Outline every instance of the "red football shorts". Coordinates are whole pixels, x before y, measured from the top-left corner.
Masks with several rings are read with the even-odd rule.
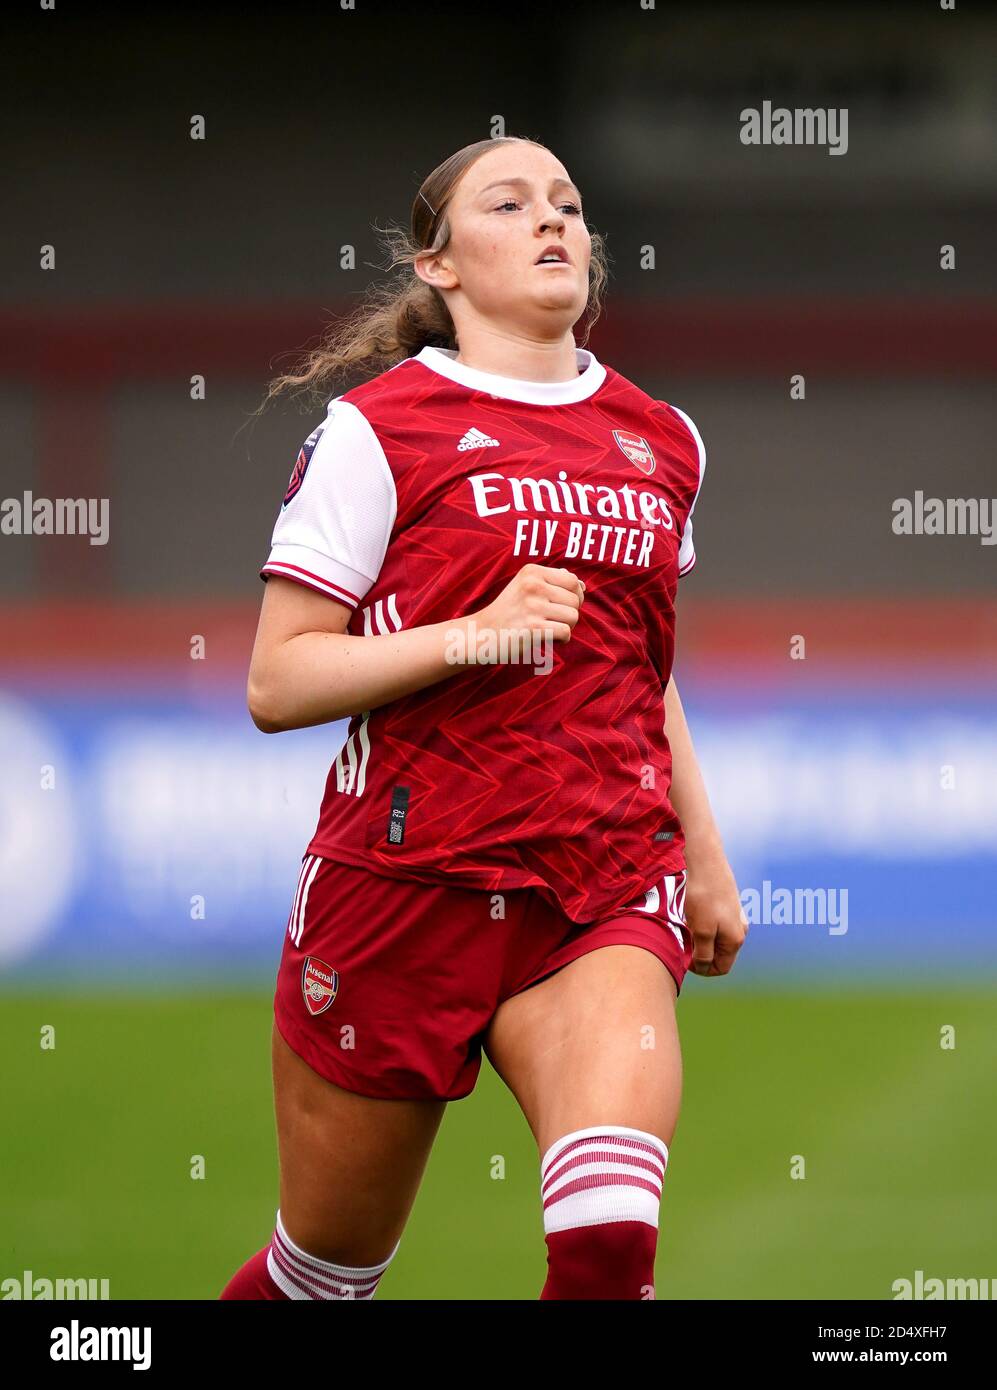
[[[679,989],[692,960],[692,936],[684,922],[685,870],[664,878],[641,899],[593,923],[576,924],[532,888],[493,892],[389,877],[313,855],[305,855],[286,931],[274,1002],[277,1028],[284,1039],[318,1074],[342,1088],[375,1098],[456,1100],[472,1092],[480,1068],[482,1040],[499,1004],[590,951],[613,943],[642,946],[663,961]]]

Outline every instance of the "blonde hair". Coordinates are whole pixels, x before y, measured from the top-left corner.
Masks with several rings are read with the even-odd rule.
[[[535,140],[509,136],[479,141],[456,151],[427,176],[413,200],[409,232],[392,225],[379,234],[390,256],[389,269],[402,268],[392,280],[372,287],[356,310],[334,324],[320,343],[301,359],[296,370],[276,376],[269,384],[263,407],[282,393],[306,394],[317,404],[333,380],[360,366],[382,371],[430,346],[457,349],[456,329],[441,293],[418,277],[413,268],[417,253],[429,249],[440,251],[450,242],[451,230],[447,209],[460,178],[480,156],[499,145],[528,144],[546,149]],[[602,236],[592,231],[588,297],[579,345],[585,344],[602,308],[602,297],[608,278],[607,254]]]

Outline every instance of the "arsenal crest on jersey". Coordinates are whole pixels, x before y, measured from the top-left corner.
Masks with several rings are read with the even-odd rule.
[[[302,989],[305,1005],[312,1016],[320,1014],[330,1007],[337,995],[339,986],[338,972],[319,959],[309,956],[304,963],[302,975]]]
[[[288,487],[283,500],[282,508],[287,506],[300,489],[312,455],[327,421],[324,421],[307,439],[300,450],[289,478]]]
[[[613,434],[617,444],[628,459],[645,475],[651,475],[655,468],[655,459],[652,451],[645,438],[614,429]]]

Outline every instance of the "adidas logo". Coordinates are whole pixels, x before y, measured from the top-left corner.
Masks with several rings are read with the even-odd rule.
[[[457,445],[458,451],[465,451],[477,449],[483,447],[498,447],[500,442],[475,428],[470,428]]]

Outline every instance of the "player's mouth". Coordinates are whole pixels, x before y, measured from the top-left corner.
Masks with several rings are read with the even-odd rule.
[[[559,244],[552,244],[545,248],[535,262],[535,265],[564,266],[572,266],[570,257],[564,247]]]

